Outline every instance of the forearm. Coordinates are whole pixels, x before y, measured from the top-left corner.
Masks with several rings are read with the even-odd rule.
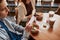
[[[24,31],[24,32],[21,40],[28,40],[29,38],[30,33],[25,30]]]
[[[13,28],[14,26],[15,31],[21,32],[24,31],[24,27],[20,25],[13,23],[12,24]]]
[[[16,29],[15,30],[19,32],[23,32],[24,31],[24,27],[22,26],[18,26],[14,28]]]

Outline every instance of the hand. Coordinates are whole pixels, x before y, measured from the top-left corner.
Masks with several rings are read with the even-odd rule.
[[[29,24],[30,25],[26,25],[25,29],[28,33],[29,32],[32,30],[32,26]]]
[[[33,26],[38,29],[39,29],[39,27],[36,23],[35,21],[33,24]]]
[[[27,18],[29,19],[33,16],[31,15],[27,16]]]

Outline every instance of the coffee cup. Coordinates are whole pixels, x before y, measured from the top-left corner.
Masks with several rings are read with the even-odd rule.
[[[53,11],[49,11],[49,17],[53,17],[55,12]]]

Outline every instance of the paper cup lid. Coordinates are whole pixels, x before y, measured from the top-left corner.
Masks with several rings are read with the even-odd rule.
[[[56,12],[52,11],[49,11],[49,14],[54,14]]]

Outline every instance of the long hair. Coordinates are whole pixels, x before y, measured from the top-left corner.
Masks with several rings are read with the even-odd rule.
[[[27,15],[26,16],[33,14],[32,13],[33,8],[31,2],[28,4],[26,4],[26,0],[21,0],[24,4],[27,10]]]

